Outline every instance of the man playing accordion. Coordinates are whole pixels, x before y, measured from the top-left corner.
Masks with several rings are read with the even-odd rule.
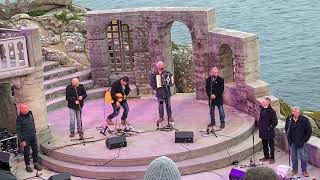
[[[173,126],[174,121],[172,117],[171,103],[170,100],[171,95],[170,88],[173,84],[173,81],[172,74],[164,69],[164,63],[160,60],[156,65],[156,72],[151,75],[150,84],[151,88],[156,91],[156,96],[158,100],[159,119],[157,122],[157,127],[163,120],[164,122],[164,109],[163,104],[165,103],[166,104],[166,108],[168,119],[168,125]]]

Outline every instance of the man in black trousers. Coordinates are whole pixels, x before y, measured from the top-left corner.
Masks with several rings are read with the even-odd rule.
[[[208,96],[209,100],[209,106],[211,123],[207,127],[212,127],[216,125],[215,118],[215,107],[216,105],[219,111],[220,121],[220,127],[221,129],[225,128],[225,115],[223,105],[223,101],[224,83],[224,79],[220,76],[219,75],[219,71],[217,67],[213,67],[210,72],[210,76],[206,80],[206,92]]]
[[[30,146],[32,150],[32,156],[33,160],[34,168],[40,171],[43,170],[38,162],[38,151],[36,134],[36,130],[34,122],[34,118],[32,112],[28,110],[28,106],[24,104],[20,104],[19,107],[20,112],[16,120],[16,132],[20,141],[20,145],[23,149],[25,165],[26,165],[26,171],[29,172],[33,172],[33,171],[30,165],[30,156],[29,158],[30,152]]]
[[[269,164],[274,164],[275,162],[274,149],[274,142],[275,134],[274,130],[278,123],[277,117],[276,113],[270,104],[271,100],[269,97],[265,97],[262,101],[261,103],[261,107],[259,120],[258,124],[259,128],[259,136],[262,140],[264,157],[259,160],[262,161],[269,161]]]

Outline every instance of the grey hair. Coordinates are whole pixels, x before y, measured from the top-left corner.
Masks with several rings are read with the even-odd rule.
[[[299,106],[295,106],[291,109],[296,109],[300,111],[298,112],[301,112],[301,108]]]
[[[267,96],[268,97],[263,98],[269,102],[270,105],[271,101],[271,98]]]

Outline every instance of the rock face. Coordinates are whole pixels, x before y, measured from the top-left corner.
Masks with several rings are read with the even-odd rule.
[[[40,37],[44,60],[58,62],[62,65],[68,66],[73,65],[80,69],[86,68],[89,65],[86,46],[86,31],[84,18],[84,14],[88,11],[86,8],[72,4],[72,0],[19,0],[15,3],[5,3],[0,5],[0,7],[11,7],[4,10],[9,11],[13,11],[14,9],[19,12],[26,12],[24,13],[10,15],[10,13],[6,12],[8,16],[6,20],[0,20],[0,27],[19,29],[25,26],[34,26],[39,28]],[[39,16],[34,16],[38,13],[28,13],[35,10],[46,10]]]
[[[70,33],[72,32],[65,32],[61,34],[61,39],[63,42],[65,47],[68,52],[84,52],[85,48],[85,39],[81,33],[76,32]]]
[[[38,10],[43,10],[47,11],[58,8],[62,6],[66,6],[71,5],[72,1],[73,0],[19,0],[17,4],[18,9],[20,9],[22,13],[23,12],[28,12]]]
[[[69,65],[73,64],[73,61],[62,51],[57,50],[55,49],[43,47],[42,50],[42,55],[44,56],[45,60],[50,61],[55,61],[60,63],[58,64],[65,65]]]

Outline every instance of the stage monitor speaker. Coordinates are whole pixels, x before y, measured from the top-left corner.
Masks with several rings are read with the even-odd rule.
[[[178,131],[176,132],[175,133],[175,143],[193,143],[193,141],[194,133],[191,131]]]
[[[71,180],[71,175],[67,173],[62,173],[55,175],[51,176],[48,180]]]
[[[0,169],[10,171],[10,169],[12,166],[14,155],[12,153],[4,152],[0,152]]]
[[[108,138],[106,141],[106,147],[109,149],[113,149],[122,147],[126,147],[127,145],[126,137],[124,136],[116,136],[114,137]]]
[[[245,172],[238,169],[232,168],[229,175],[229,179],[232,180],[243,180],[245,175]]]

